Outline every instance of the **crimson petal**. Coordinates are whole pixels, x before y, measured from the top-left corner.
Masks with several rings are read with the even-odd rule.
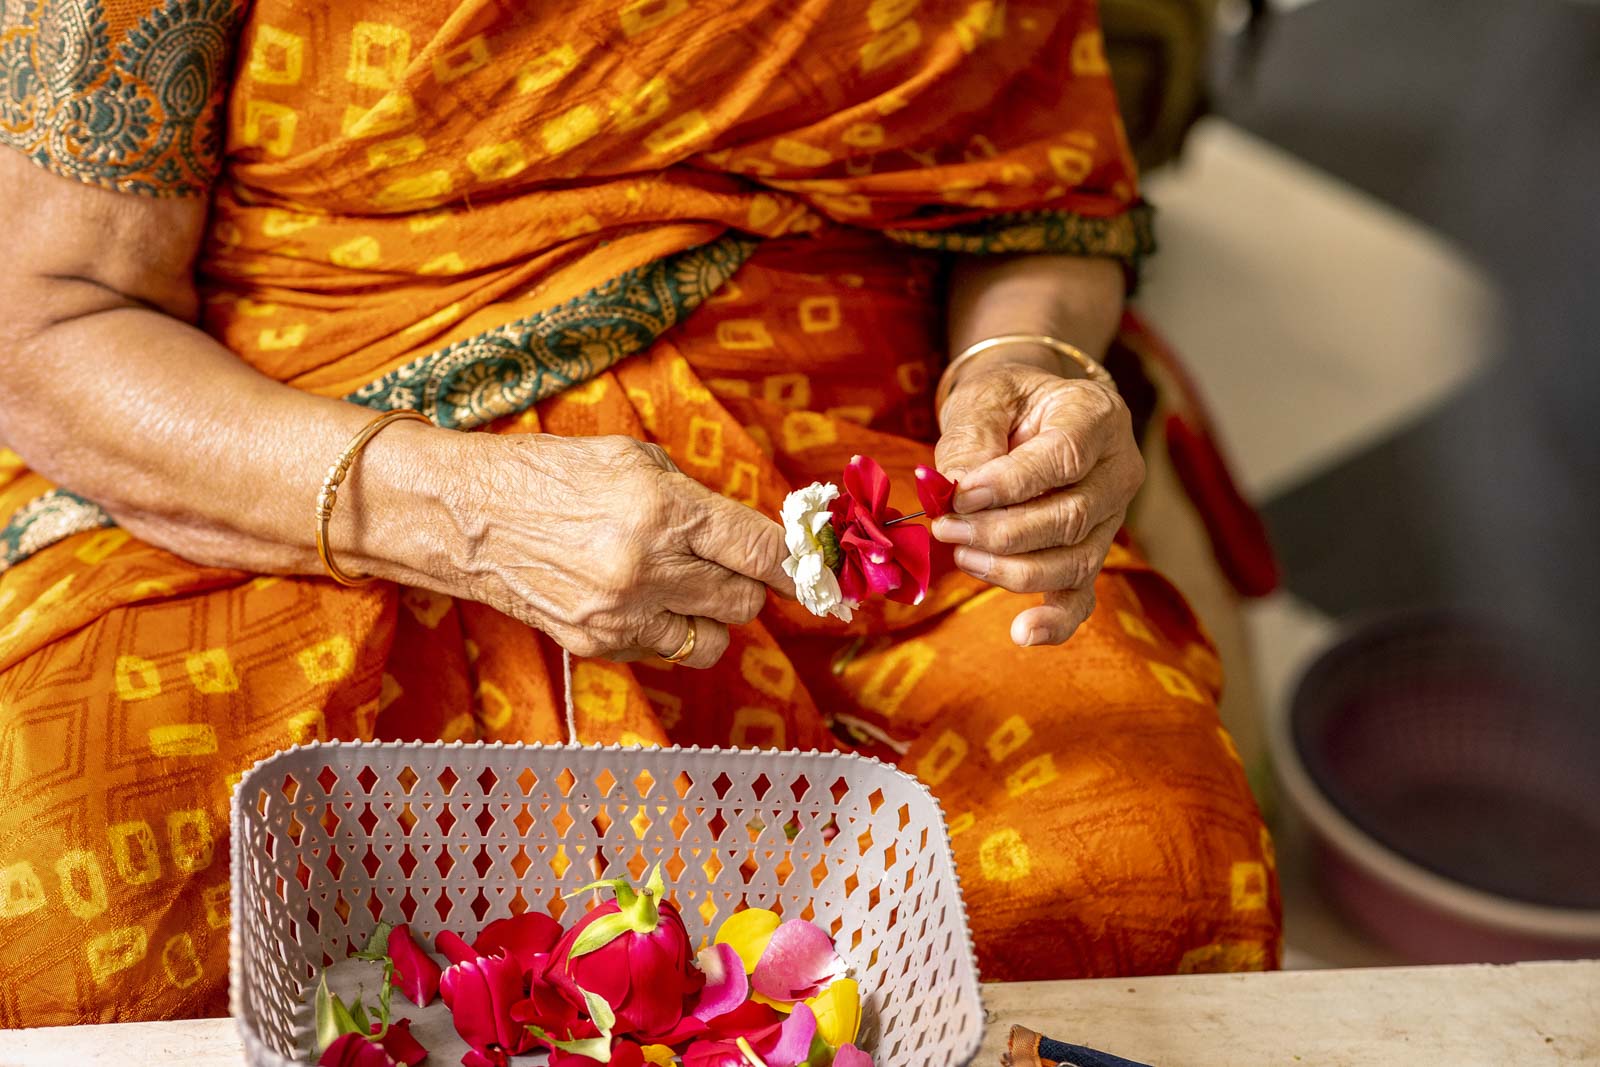
[[[838,575],[842,599],[853,607],[858,606],[865,600],[868,592],[867,583],[860,566],[853,558],[845,562]]]
[[[868,457],[857,455],[851,458],[843,473],[844,489],[857,504],[875,516],[881,514],[887,505],[890,491],[889,479],[883,468],[875,461]]]
[[[513,1054],[525,1051],[532,1043],[532,1034],[512,1017],[513,1008],[523,1000],[523,977],[520,967],[515,960],[497,956],[488,956],[455,964],[445,970],[440,983],[440,994],[451,1011],[452,1021],[459,1035],[473,1048],[485,1052],[498,1045]]]
[[[473,943],[473,947],[480,955],[503,954],[517,959],[526,975],[535,969],[538,956],[549,952],[562,935],[562,926],[547,914],[527,912],[521,915],[496,920],[485,927]]]
[[[395,1062],[413,1067],[427,1057],[429,1051],[410,1033],[411,1019],[400,1019],[392,1022],[382,1037],[377,1040],[384,1050]]]
[[[394,986],[416,1006],[425,1008],[437,995],[442,970],[435,960],[413,940],[405,923],[391,929],[387,944],[387,953],[394,966]]]
[[[444,930],[435,936],[435,948],[453,964],[473,961],[484,955],[476,950],[458,935]]]
[[[951,511],[952,500],[957,486],[933,468],[925,465],[919,465],[914,469],[915,487],[918,498],[926,515],[931,519],[935,519]]]
[[[318,1061],[319,1067],[396,1067],[395,1062],[382,1047],[360,1034],[352,1032],[341,1035],[324,1050]]]
[[[920,604],[925,596],[931,579],[931,558],[932,536],[927,527],[919,525],[903,525],[892,528],[889,533],[895,544],[895,562],[901,566],[908,581],[902,582],[899,587],[888,595],[889,599],[903,603]]]
[[[708,1022],[709,1030],[717,1036],[731,1039],[742,1036],[747,1037],[764,1032],[782,1023],[784,1015],[768,1005],[753,1001],[747,1001],[743,1005]]]

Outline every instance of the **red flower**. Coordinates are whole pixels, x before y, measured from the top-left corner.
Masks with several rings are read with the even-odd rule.
[[[594,1036],[588,1033],[579,1035],[575,1032],[587,1008],[581,997],[574,999],[549,979],[545,971],[534,975],[526,998],[512,1008],[512,1018],[519,1023],[532,1025],[560,1040]]]
[[[387,953],[394,966],[394,986],[416,1006],[425,1008],[437,995],[442,970],[433,958],[412,940],[407,924],[400,924],[390,931],[387,944]]]
[[[853,457],[843,473],[843,492],[835,507],[833,525],[841,556],[839,575],[840,591],[845,600],[857,605],[870,596],[881,595],[899,603],[919,604],[925,596],[931,576],[931,533],[924,525],[900,524],[885,528],[884,523],[902,516],[900,511],[889,506],[889,480],[882,467],[872,459],[858,455]]]
[[[574,1004],[582,1004],[582,990],[604,999],[616,1015],[614,1033],[638,1035],[652,1040],[677,1028],[684,1014],[685,998],[697,992],[704,978],[690,966],[691,953],[688,934],[676,909],[664,902],[658,905],[649,890],[637,895],[621,884],[616,889],[623,901],[614,900],[591,911],[563,936],[551,952],[545,978],[561,989]],[[602,936],[612,930],[620,931],[607,940]],[[629,915],[637,917],[633,926],[628,923]],[[596,930],[585,942],[586,932]],[[598,940],[600,947],[588,948]]]
[[[482,955],[501,955],[516,959],[526,976],[544,969],[546,956],[563,934],[559,923],[548,915],[534,912],[526,912],[520,915],[496,920],[485,927],[473,943],[473,950]]]
[[[524,981],[521,966],[515,959],[491,955],[457,962],[443,972],[440,984],[442,998],[451,1010],[453,1023],[458,1033],[474,1049],[491,1058],[496,1050],[513,1055],[526,1051],[534,1042],[526,1027],[512,1017],[512,1008],[523,999]],[[435,940],[443,948],[448,941],[445,934]]]
[[[352,1032],[343,1034],[325,1049],[318,1061],[319,1067],[397,1067],[396,1062],[382,1047],[361,1034]]]
[[[914,468],[915,486],[918,497],[928,518],[935,519],[951,511],[953,498],[957,487],[932,467],[920,465]]]

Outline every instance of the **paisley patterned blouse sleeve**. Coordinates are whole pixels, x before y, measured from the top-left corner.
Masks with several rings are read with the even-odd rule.
[[[138,195],[187,197],[205,194],[218,171],[223,138],[223,101],[244,0],[0,0],[0,143],[20,151],[45,169],[85,182]]]

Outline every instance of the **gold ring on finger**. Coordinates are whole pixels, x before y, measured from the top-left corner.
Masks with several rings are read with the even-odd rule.
[[[677,651],[670,655],[661,656],[666,662],[678,663],[688,658],[692,653],[696,644],[697,632],[696,618],[691,617],[687,619],[688,625],[687,633]]]

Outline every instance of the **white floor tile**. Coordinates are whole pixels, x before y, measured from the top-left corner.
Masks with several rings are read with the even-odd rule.
[[[1146,192],[1158,209],[1157,232],[1163,250],[1153,260],[1137,305],[1180,352],[1213,408],[1245,489],[1260,499],[1300,482],[1428,409],[1478,371],[1496,347],[1499,303],[1484,276],[1460,254],[1409,219],[1218,118],[1198,125],[1179,164],[1151,176]]]

